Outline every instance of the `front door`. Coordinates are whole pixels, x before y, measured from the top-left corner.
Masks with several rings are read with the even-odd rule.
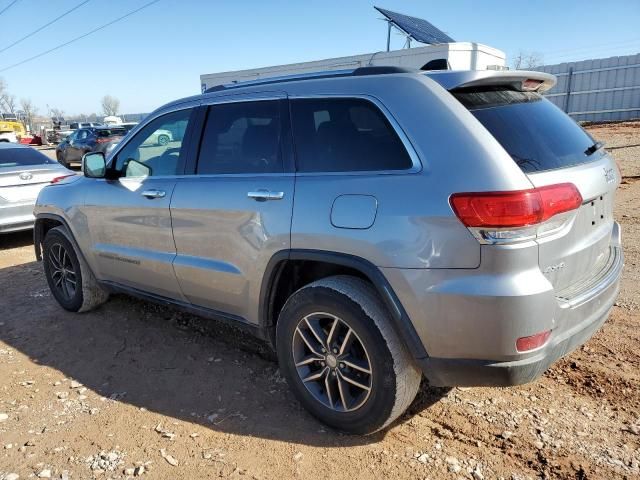
[[[257,322],[261,282],[268,263],[274,253],[290,247],[290,226],[293,202],[294,176],[286,165],[283,143],[283,121],[286,117],[286,99],[269,98],[240,101],[236,98],[234,102],[215,105],[208,107],[194,176],[185,176],[177,182],[171,204],[171,213],[177,254],[173,265],[183,293],[190,302],[252,322]]]
[[[169,206],[177,181],[183,174],[189,147],[185,132],[194,109],[184,109],[161,116],[150,122],[119,150],[109,167],[119,173],[116,179],[97,180],[95,186],[88,190],[85,202],[85,212],[91,236],[91,252],[96,266],[98,278],[173,299],[183,300],[172,266],[176,253],[172,232]],[[157,130],[168,130],[181,132],[165,145],[151,144],[148,139],[156,135]]]

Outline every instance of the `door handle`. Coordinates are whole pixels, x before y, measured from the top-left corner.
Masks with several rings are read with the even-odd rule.
[[[143,196],[150,199],[157,198],[163,198],[166,196],[166,192],[162,190],[152,189],[148,190],[146,190],[142,192],[142,196]]]
[[[284,192],[273,192],[265,190],[259,190],[255,191],[251,191],[247,193],[247,196],[257,201],[280,200],[284,198]]]

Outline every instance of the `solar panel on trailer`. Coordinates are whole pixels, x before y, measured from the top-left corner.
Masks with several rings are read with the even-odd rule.
[[[453,39],[426,20],[398,13],[378,7],[374,7],[398,27],[418,42],[429,44],[434,44],[454,42]]]

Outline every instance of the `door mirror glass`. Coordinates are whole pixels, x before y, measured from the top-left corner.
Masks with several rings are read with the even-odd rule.
[[[145,164],[135,160],[131,159],[127,163],[125,173],[125,177],[146,177],[151,176],[152,172],[151,167]]]
[[[82,170],[85,176],[89,178],[104,178],[106,173],[106,163],[104,154],[101,152],[92,152],[84,155],[82,159]]]

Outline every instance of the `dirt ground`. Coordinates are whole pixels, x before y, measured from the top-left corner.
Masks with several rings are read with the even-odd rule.
[[[387,431],[368,437],[341,436],[318,423],[297,404],[264,346],[233,330],[172,310],[118,295],[94,312],[80,315],[64,312],[50,295],[39,263],[35,262],[30,233],[0,236],[0,479],[55,478],[71,479],[144,477],[159,479],[233,478],[396,479],[517,479],[542,478],[619,479],[640,478],[640,350],[638,346],[640,319],[640,147],[614,148],[640,144],[640,122],[590,127],[595,137],[608,143],[626,176],[617,196],[616,218],[622,223],[626,265],[621,293],[608,322],[586,345],[552,367],[538,382],[515,388],[436,389],[424,384],[409,412]]]

